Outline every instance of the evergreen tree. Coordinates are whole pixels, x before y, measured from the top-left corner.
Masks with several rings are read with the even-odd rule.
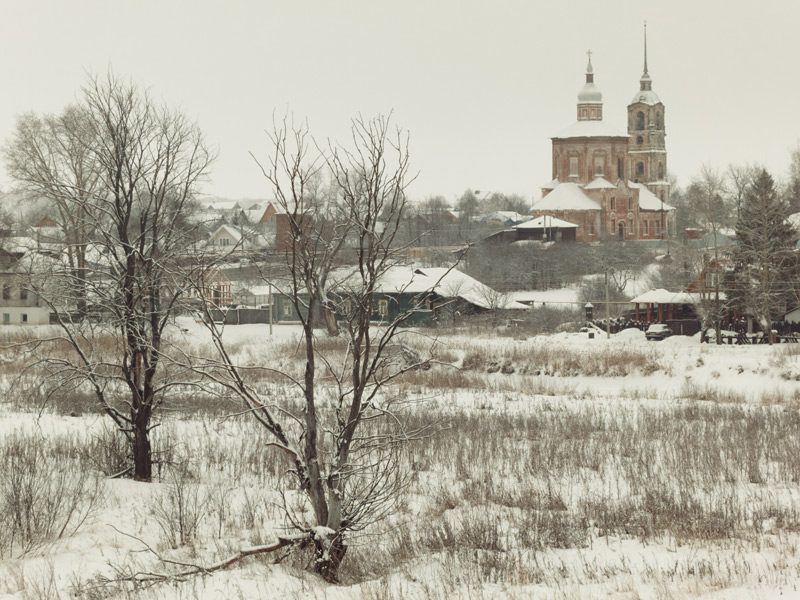
[[[798,263],[796,253],[797,235],[786,220],[789,213],[788,204],[779,196],[773,179],[765,169],[760,169],[755,175],[745,194],[736,228],[737,246],[733,253],[734,270],[726,278],[725,286],[729,303],[742,314],[755,318],[764,332],[770,332],[773,320],[797,299]]]

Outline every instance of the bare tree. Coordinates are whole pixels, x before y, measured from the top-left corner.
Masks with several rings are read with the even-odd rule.
[[[3,151],[9,174],[25,192],[37,199],[45,199],[55,213],[64,238],[68,265],[71,270],[78,311],[84,315],[86,311],[86,254],[87,246],[98,225],[98,216],[94,210],[93,200],[101,186],[101,176],[93,148],[94,126],[85,106],[68,106],[60,115],[39,115],[28,113],[18,117],[13,138]]]
[[[705,246],[701,268],[696,272],[704,277],[700,287],[700,297],[695,307],[702,321],[703,332],[710,328],[714,328],[716,344],[722,344],[722,323],[727,311],[721,297],[721,259],[720,250],[721,242],[720,230],[727,218],[728,208],[725,203],[724,198],[727,192],[724,179],[719,173],[708,165],[703,165],[700,175],[692,182],[687,192],[702,219],[703,224],[708,233],[704,236]],[[741,170],[731,169],[736,185],[740,185],[745,175]]]
[[[84,135],[71,138],[94,173],[86,185],[71,172],[44,172],[40,187],[70,196],[76,230],[94,233],[91,245],[93,257],[82,269],[66,268],[38,274],[31,283],[53,311],[63,334],[56,340],[70,347],[71,353],[50,355],[45,364],[61,386],[88,384],[102,409],[130,442],[134,479],[148,482],[153,474],[150,432],[155,425],[153,417],[173,383],[166,375],[165,330],[188,286],[178,267],[190,233],[184,217],[192,202],[197,185],[207,173],[213,157],[198,127],[174,110],[154,104],[148,94],[110,74],[105,78],[90,77],[83,91],[79,112]],[[86,294],[104,322],[100,326],[83,319],[74,319],[73,308]],[[68,249],[85,243],[82,238],[66,244]]]
[[[351,147],[333,146],[327,158],[311,157],[306,129],[290,132],[281,126],[271,137],[276,149],[262,169],[278,197],[301,208],[305,202],[306,183],[324,162],[330,169],[336,186],[337,225],[329,238],[319,239],[319,229],[304,227],[299,210],[291,218],[292,250],[282,291],[294,304],[300,318],[305,367],[301,378],[282,373],[290,389],[287,407],[276,408],[274,400],[253,388],[224,345],[221,330],[212,322],[207,322],[221,360],[207,372],[224,390],[235,393],[273,439],[273,445],[288,457],[309,510],[301,513],[286,505],[287,519],[315,549],[315,569],[328,581],[335,581],[347,547],[346,538],[382,518],[398,500],[403,477],[397,466],[397,444],[414,436],[403,427],[392,398],[381,392],[388,382],[427,361],[413,354],[411,359],[397,360],[398,327],[413,314],[414,308],[380,316],[380,323],[374,323],[380,282],[398,262],[400,249],[394,244],[406,203],[405,189],[409,182],[407,138],[401,131],[393,133],[386,118],[353,121]],[[320,305],[338,316],[342,333],[340,354],[333,357],[325,353],[314,331],[313,317]],[[320,278],[342,246],[338,241],[345,233],[356,264],[336,272],[335,294],[326,289]]]

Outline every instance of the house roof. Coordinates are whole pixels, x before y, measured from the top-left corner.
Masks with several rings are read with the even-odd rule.
[[[241,209],[240,204],[236,201],[222,201],[218,201],[210,202],[207,206],[208,210],[217,211],[232,211]]]
[[[631,300],[632,303],[647,304],[697,304],[702,298],[701,294],[685,292],[672,292],[659,287],[659,289],[651,290]],[[724,299],[724,293],[720,293],[720,297]]]
[[[611,183],[604,178],[598,175],[592,182],[583,187],[587,190],[592,189],[617,189],[617,186]]]
[[[627,138],[631,137],[626,133],[621,132],[610,126],[601,120],[584,120],[580,121],[576,121],[551,139],[559,139],[585,137],[606,137]]]
[[[554,177],[554,179],[547,183],[543,185],[541,189],[545,189],[552,190],[556,188],[559,184],[560,183],[558,179]]]
[[[580,226],[554,217],[546,216],[541,216],[534,219],[527,221],[516,226],[516,229],[544,229],[549,227],[553,227],[562,229],[577,228]]]
[[[242,239],[242,234],[235,228],[227,224],[222,224],[211,234],[210,239],[215,238],[218,234],[223,233],[227,233],[236,244]]]
[[[675,210],[675,207],[665,203],[648,189],[646,185],[629,181],[628,185],[632,188],[639,190],[639,203],[640,209],[648,210],[669,211]]]
[[[586,195],[578,184],[570,182],[566,182],[558,185],[555,189],[545,196],[534,206],[534,210],[601,210],[601,205]]]
[[[428,292],[434,292],[444,297],[457,297],[482,308],[529,309],[526,305],[516,302],[503,295],[498,299],[498,292],[457,269],[439,268],[418,268],[402,266],[396,266],[388,269],[381,278],[376,290],[376,292],[389,294],[394,293],[422,294]],[[346,289],[348,281],[355,275],[352,269],[342,269],[337,273],[338,285]]]

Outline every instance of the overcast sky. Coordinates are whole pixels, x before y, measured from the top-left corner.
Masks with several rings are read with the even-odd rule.
[[[665,105],[669,171],[685,186],[705,162],[722,169],[730,163],[762,163],[780,180],[788,170],[790,150],[800,139],[800,79],[796,29],[800,20],[800,3],[793,1],[672,1],[668,2],[523,0],[482,2],[464,0],[344,1],[221,1],[0,0],[0,141],[9,140],[17,115],[26,111],[57,112],[76,99],[88,72],[103,74],[109,69],[150,89],[153,96],[178,107],[197,121],[219,153],[206,193],[234,199],[270,197],[269,190],[248,152],[264,155],[273,114],[305,119],[317,140],[346,139],[351,117],[393,113],[393,123],[410,131],[412,168],[420,174],[409,191],[414,199],[441,194],[452,202],[467,188],[539,198],[539,187],[551,179],[550,138],[576,120],[576,97],[583,84],[587,50],[591,48],[596,82],[604,96],[604,120],[624,132],[627,106],[636,93],[642,70],[642,24],[648,22],[648,67],[655,90]],[[0,190],[12,187],[3,165],[0,169]]]

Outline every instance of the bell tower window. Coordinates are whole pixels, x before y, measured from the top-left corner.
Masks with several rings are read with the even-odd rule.
[[[645,116],[643,112],[639,111],[636,115],[636,120],[635,118],[636,124],[635,129],[640,131],[645,129]]]

